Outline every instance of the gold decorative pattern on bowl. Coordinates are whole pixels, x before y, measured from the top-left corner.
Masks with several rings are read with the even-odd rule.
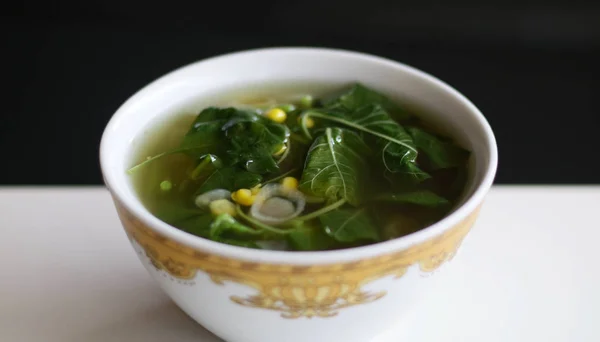
[[[198,271],[207,273],[215,284],[222,285],[224,281],[230,281],[248,286],[257,290],[256,294],[242,298],[234,295],[230,298],[233,302],[248,307],[268,309],[280,312],[283,318],[316,317],[330,317],[336,315],[340,309],[359,304],[363,304],[375,301],[386,295],[385,291],[372,293],[361,289],[364,285],[374,280],[389,276],[402,277],[410,266],[417,264],[423,272],[431,272],[453,257],[477,217],[479,210],[475,210],[466,219],[447,231],[422,243],[398,252],[353,262],[310,266],[303,266],[249,262],[223,257],[198,250],[163,237],[137,219],[117,202],[117,209],[121,220],[129,237],[137,242],[144,250],[154,267],[180,279],[193,279]]]

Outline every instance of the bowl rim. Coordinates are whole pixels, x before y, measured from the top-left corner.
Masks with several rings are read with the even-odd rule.
[[[160,235],[186,246],[223,257],[264,263],[301,265],[314,264],[328,264],[354,261],[383,255],[404,250],[411,246],[421,243],[441,234],[463,221],[482,203],[494,180],[498,161],[497,145],[492,129],[484,116],[474,104],[450,85],[431,75],[409,65],[386,58],[355,51],[327,48],[305,47],[271,47],[238,51],[196,61],[176,69],[154,80],[139,90],[125,101],[112,116],[105,128],[100,143],[100,164],[105,184],[116,200],[145,225]],[[392,69],[401,70],[414,76],[421,78],[454,98],[463,104],[477,122],[484,134],[488,144],[488,161],[481,181],[465,202],[440,221],[413,233],[394,239],[369,245],[338,250],[320,251],[280,251],[252,249],[225,244],[202,238],[183,231],[162,221],[154,216],[142,205],[140,200],[136,198],[139,205],[135,205],[125,194],[125,189],[114,186],[115,172],[126,172],[122,170],[110,169],[106,166],[110,153],[110,132],[116,128],[120,119],[126,114],[122,109],[129,104],[148,95],[151,88],[157,84],[166,82],[201,64],[227,59],[232,59],[255,54],[271,54],[273,53],[300,53],[325,54],[358,60],[368,63],[380,64]]]

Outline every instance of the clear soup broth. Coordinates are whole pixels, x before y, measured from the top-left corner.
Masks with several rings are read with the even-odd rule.
[[[300,251],[340,249],[370,244],[407,235],[440,220],[452,210],[465,188],[469,152],[458,145],[438,127],[422,119],[421,111],[405,103],[395,102],[374,90],[358,84],[344,85],[276,85],[252,87],[225,92],[197,101],[150,127],[137,141],[134,162],[129,171],[137,194],[148,210],[162,221],[196,236],[227,244],[252,248]]]

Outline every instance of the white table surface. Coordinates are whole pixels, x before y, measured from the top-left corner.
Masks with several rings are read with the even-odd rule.
[[[444,277],[443,288],[439,288],[418,308],[399,322],[396,331],[375,341],[512,341],[600,341],[600,214],[600,187],[496,187],[489,194],[476,226],[464,243],[461,252],[450,265],[453,269],[435,276]],[[123,341],[156,342],[214,342],[220,341],[186,316],[155,285],[138,260],[121,228],[109,195],[105,189],[93,187],[67,188],[0,188],[0,341],[89,342]]]

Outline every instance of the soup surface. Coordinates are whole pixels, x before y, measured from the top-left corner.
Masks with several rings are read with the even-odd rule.
[[[399,237],[426,227],[447,215],[459,198],[465,186],[469,153],[419,117],[418,112],[360,84],[335,89],[328,87],[274,87],[256,88],[219,97],[195,114],[182,112],[150,128],[141,139],[135,164],[128,170],[139,197],[150,212],[163,221],[188,233],[227,244],[255,248],[301,251],[338,249],[370,244]]]

